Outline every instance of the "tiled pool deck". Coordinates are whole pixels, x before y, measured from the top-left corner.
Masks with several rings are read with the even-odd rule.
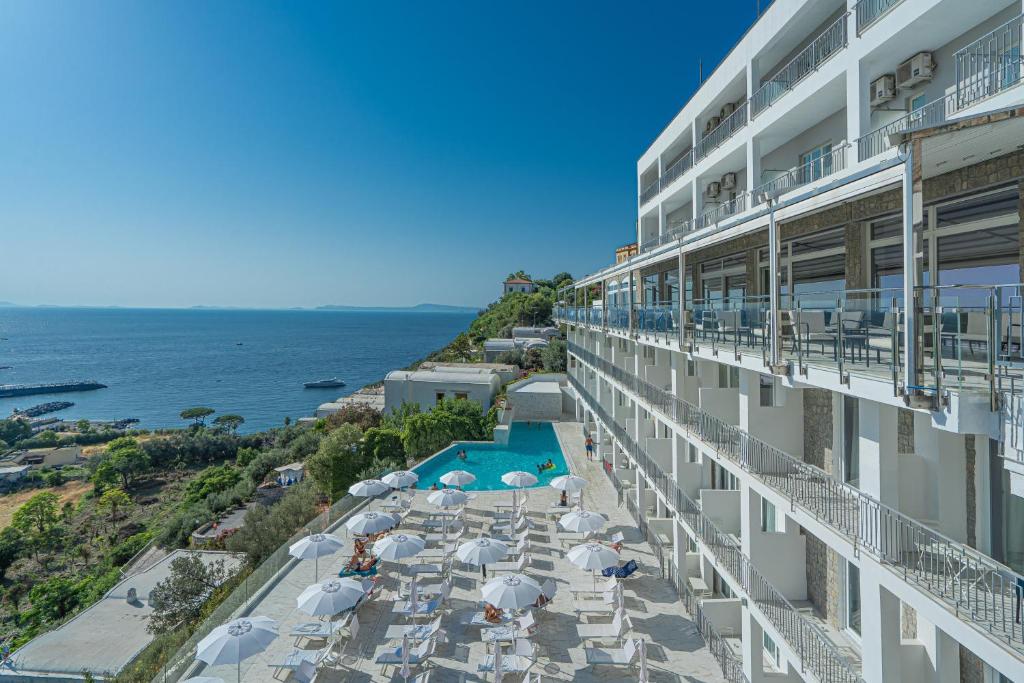
[[[621,530],[626,536],[622,559],[638,558],[642,573],[626,582],[625,607],[632,624],[630,636],[647,640],[650,681],[723,682],[723,676],[669,584],[659,576],[650,547],[641,538],[625,507],[615,507],[616,494],[597,463],[586,460],[580,424],[568,422],[555,425],[571,469],[590,482],[584,493],[584,506],[608,515],[607,535]],[[532,640],[538,645],[538,658],[530,671],[545,681],[635,681],[638,669],[606,666],[594,667],[586,665],[584,647],[593,643],[581,641],[576,632],[577,618],[570,588],[591,588],[592,576],[565,560],[551,520],[545,529],[531,533],[533,566],[525,572],[542,583],[551,576],[560,590],[550,608],[535,613],[539,627]],[[480,640],[479,629],[462,624],[464,617],[477,609],[480,583],[478,571],[455,562],[453,589],[442,624],[448,636],[431,660],[432,681],[493,681],[493,674],[477,674],[477,666],[485,657],[485,646]],[[398,568],[392,564],[383,573],[383,593],[359,610],[360,633],[353,642],[342,641],[343,656],[337,668],[323,668],[316,681],[402,681],[395,666],[389,666],[385,674],[373,658],[382,647],[387,626],[407,623],[390,611],[398,588]],[[291,568],[250,613],[279,620],[281,636],[264,652],[241,663],[242,681],[294,680],[283,670],[275,671],[267,663],[282,658],[297,645],[287,634],[298,624],[315,620],[296,609],[296,596],[313,581],[313,562],[303,562]],[[493,503],[510,501],[510,492],[479,492],[468,508],[466,540],[485,533]],[[548,506],[557,499],[558,491],[547,487],[530,491],[530,518],[540,523]],[[418,534],[418,522],[435,509],[419,492],[403,529]],[[330,577],[347,558],[340,554],[320,560],[321,580]],[[220,677],[229,682],[237,679],[234,665],[205,668],[199,675]],[[297,647],[316,650],[323,642],[302,640]],[[522,674],[505,674],[504,681],[521,681]],[[610,618],[584,618],[585,622],[609,622]]]

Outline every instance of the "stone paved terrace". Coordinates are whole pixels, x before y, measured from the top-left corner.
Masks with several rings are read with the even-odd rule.
[[[630,636],[647,640],[650,680],[655,681],[717,682],[725,679],[668,582],[659,576],[651,549],[641,538],[625,507],[618,507],[616,494],[597,463],[586,461],[580,424],[565,421],[556,425],[570,469],[590,481],[583,498],[586,508],[603,512],[610,518],[604,530],[609,535],[622,530],[626,538],[622,559],[637,558],[641,565],[640,575],[625,582],[625,606],[633,627]],[[592,576],[564,559],[553,519],[547,520],[547,530],[535,530],[531,536],[533,566],[525,572],[542,583],[551,576],[560,589],[550,608],[536,612],[538,657],[531,670],[545,681],[619,681],[636,679],[637,668],[587,666],[584,645],[576,633],[577,617],[569,588],[592,588]],[[438,645],[431,667],[433,681],[492,681],[494,676],[477,673],[477,666],[486,654],[477,628],[463,624],[464,617],[479,609],[479,570],[456,563],[452,573],[453,589],[443,621],[448,641]],[[402,680],[394,666],[384,672],[373,656],[385,647],[384,634],[388,626],[408,623],[390,612],[400,579],[397,564],[387,564],[383,575],[383,592],[359,610],[360,631],[355,641],[339,640],[340,663],[322,668],[316,681],[381,681]],[[305,562],[295,565],[249,613],[278,619],[281,636],[264,652],[241,663],[243,681],[292,680],[284,669],[276,671],[267,665],[296,648],[296,641],[286,635],[298,624],[315,620],[296,609],[296,596],[313,581],[314,563]],[[468,507],[466,540],[487,532],[481,529],[495,502],[511,502],[511,491],[479,492]],[[559,492],[546,487],[529,491],[530,518],[539,524]],[[418,492],[403,528],[412,533],[423,533],[418,523],[436,509],[426,501],[426,492]],[[340,554],[320,560],[320,580],[335,574],[346,559]],[[235,666],[216,666],[189,675],[217,676],[227,681],[237,680]],[[324,641],[300,640],[297,647],[314,650],[324,646]],[[609,622],[611,617],[583,616],[582,622]],[[521,680],[522,674],[506,674],[505,680]]]

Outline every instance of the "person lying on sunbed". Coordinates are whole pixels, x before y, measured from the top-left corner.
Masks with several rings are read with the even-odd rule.
[[[371,570],[376,565],[379,560],[376,556],[371,555],[359,564],[356,570],[360,572],[366,572]]]
[[[504,616],[502,610],[489,603],[485,603],[484,612],[484,620],[493,624],[500,624],[502,621]]]

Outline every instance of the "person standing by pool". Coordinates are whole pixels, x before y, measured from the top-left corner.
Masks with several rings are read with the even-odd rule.
[[[588,460],[593,460],[593,442],[592,438],[588,435],[586,439],[585,444]]]

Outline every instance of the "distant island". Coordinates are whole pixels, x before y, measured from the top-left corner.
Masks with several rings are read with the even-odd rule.
[[[317,306],[315,310],[334,311],[388,312],[415,313],[478,313],[482,308],[438,304],[425,303],[407,307],[362,306],[330,305]]]

